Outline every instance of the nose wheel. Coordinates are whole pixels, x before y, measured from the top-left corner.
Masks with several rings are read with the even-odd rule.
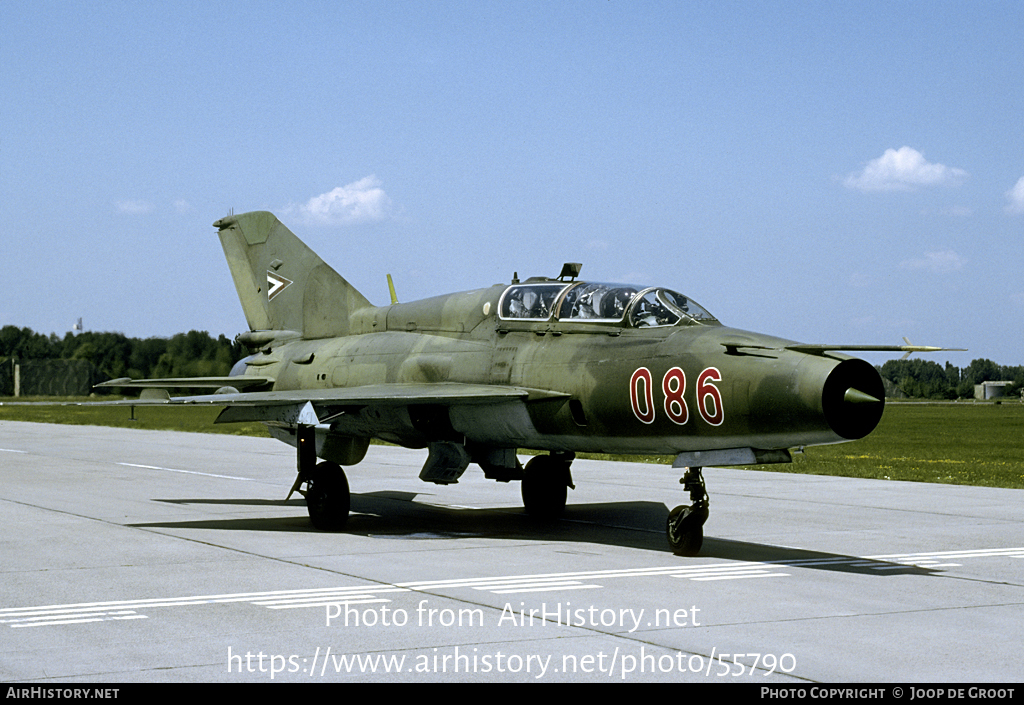
[[[703,543],[703,526],[709,515],[709,503],[701,468],[688,468],[680,482],[690,494],[691,506],[681,505],[674,508],[668,516],[666,530],[669,546],[676,555],[685,556],[697,556]]]

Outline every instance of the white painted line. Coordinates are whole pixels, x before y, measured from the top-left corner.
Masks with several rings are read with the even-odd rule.
[[[391,602],[391,600],[382,598],[371,600],[347,601],[334,601],[330,600],[318,601],[313,601],[306,603],[300,603],[284,605],[271,606],[267,606],[268,609],[280,610],[281,609],[296,609],[316,607],[321,608],[333,605],[367,604],[374,603],[384,603]]]
[[[747,574],[723,575],[703,577],[695,577],[690,579],[697,581],[736,580],[741,579],[759,578],[772,577],[785,577],[791,575],[786,573],[767,573],[759,574],[749,573]]]
[[[95,622],[106,621],[105,618],[93,618],[91,619],[87,619],[67,620],[47,622],[33,623],[12,624],[11,628],[19,628],[43,626],[47,626],[67,624],[74,624]]]
[[[46,616],[40,617],[26,617],[10,620],[0,620],[0,622],[8,622],[12,628],[19,628],[96,622],[100,621],[117,620],[147,619],[146,615],[140,615],[130,610],[114,612],[95,612]]]
[[[260,600],[252,600],[251,603],[263,606],[268,606],[278,604],[288,604],[293,602],[328,601],[345,602],[357,600],[376,599],[376,595],[364,591],[356,593],[340,590],[316,594],[296,595],[285,597],[277,597],[272,599]]]
[[[252,603],[259,605],[264,606],[270,609],[289,609],[311,607],[324,607],[330,605],[347,605],[362,604],[383,603],[392,602],[387,598],[376,598],[370,597],[365,599],[337,598],[329,598],[325,597],[318,600],[309,600],[300,602],[284,603]]]
[[[519,581],[509,580],[496,583],[477,585],[472,586],[472,589],[480,591],[512,590],[522,588],[558,586],[562,585],[566,586],[581,585],[579,581],[568,579],[546,579],[544,580],[525,580]]]
[[[924,552],[918,553],[885,555],[864,557],[864,559],[889,561],[900,560],[926,560],[930,558],[989,557],[997,557],[1011,555],[1024,555],[1024,547],[1010,548],[984,549],[935,552]]]
[[[477,590],[488,590],[496,588],[512,588],[521,586],[526,587],[534,586],[547,583],[570,584],[579,584],[579,582],[572,580],[571,576],[563,577],[539,578],[522,577],[524,578],[507,578],[486,583],[476,583],[472,587]]]
[[[115,463],[121,466],[179,473],[197,475],[225,479],[229,479],[247,481],[256,481],[251,478],[217,474],[155,466],[122,462]]]
[[[670,577],[684,579],[703,579],[701,580],[713,579],[717,577],[742,576],[755,576],[764,575],[770,573],[767,565],[757,569],[747,569],[727,571],[715,571],[711,570],[705,571],[696,571],[683,575],[674,575]]]
[[[70,616],[75,613],[92,612],[105,609],[115,609],[119,607],[141,609],[156,607],[169,607],[246,602],[253,603],[261,599],[285,598],[289,596],[303,596],[311,598],[330,592],[334,600],[341,599],[338,594],[354,594],[364,597],[368,592],[366,587],[358,588],[354,587],[342,588],[335,587],[303,590],[285,590],[157,599],[143,599],[17,608],[8,608],[0,609],[0,619],[12,617],[39,616],[50,614],[64,616]],[[385,586],[374,586],[373,592],[408,592],[403,588]]]
[[[588,589],[601,588],[604,586],[593,584],[578,584],[574,585],[558,585],[542,587],[502,589],[491,590],[492,593],[497,594],[529,593],[538,592],[547,592],[559,590],[567,590]]]
[[[384,593],[430,592],[454,589],[471,589],[499,594],[590,589],[598,589],[603,586],[589,581],[616,578],[639,578],[663,576],[700,581],[751,579],[767,577],[787,577],[789,573],[777,572],[781,567],[849,566],[881,571],[920,568],[960,567],[959,562],[937,563],[941,560],[972,558],[1015,558],[1024,556],[1024,547],[901,554],[869,557],[847,557],[782,560],[759,562],[726,561],[629,569],[620,569],[407,582],[403,583],[250,592],[154,599],[145,599],[9,608],[0,608],[0,624],[18,627],[81,623],[111,619],[145,619],[145,615],[134,615],[133,610],[140,609],[238,603],[243,602],[271,609],[288,609],[325,606],[331,604],[371,604],[391,601],[378,596]]]

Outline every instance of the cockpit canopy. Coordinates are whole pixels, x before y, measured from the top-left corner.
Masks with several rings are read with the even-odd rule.
[[[504,320],[545,321],[554,317],[561,321],[619,323],[624,320],[636,328],[681,325],[690,325],[717,321],[708,311],[690,299],[676,292],[661,287],[641,287],[618,284],[578,282],[529,282],[511,285],[504,293],[499,303],[499,317]]]

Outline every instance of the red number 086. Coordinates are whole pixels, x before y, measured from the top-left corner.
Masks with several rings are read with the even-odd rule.
[[[721,393],[714,383],[722,381],[721,373],[716,367],[710,367],[703,370],[697,378],[696,391],[697,410],[702,419],[711,426],[720,426],[724,420],[724,411]],[[664,412],[673,423],[683,425],[689,421],[689,409],[683,395],[686,390],[686,374],[680,367],[673,367],[666,372],[662,380],[661,388],[664,398]],[[648,368],[642,367],[633,372],[630,382],[630,399],[633,412],[637,419],[646,424],[652,424],[656,417],[656,408],[654,402],[653,378]]]

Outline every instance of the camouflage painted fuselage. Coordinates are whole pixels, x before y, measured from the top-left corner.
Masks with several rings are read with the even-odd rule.
[[[837,354],[810,354],[785,349],[793,342],[725,327],[713,319],[680,321],[673,325],[636,328],[627,316],[616,320],[523,319],[500,316],[500,303],[515,284],[382,307],[363,307],[352,312],[346,336],[284,342],[245,360],[247,373],[275,378],[273,390],[326,390],[367,386],[460,384],[525,389],[521,399],[457,402],[412,401],[406,404],[319,404],[320,416],[332,417],[330,434],[358,438],[375,437],[415,448],[443,441],[488,448],[525,448],[553,451],[664,454],[734,448],[780,449],[860,438],[870,432],[881,416],[882,385],[874,368],[860,360]],[[844,397],[851,388],[871,396],[877,403],[865,403]],[[566,290],[586,284],[561,283]]]

